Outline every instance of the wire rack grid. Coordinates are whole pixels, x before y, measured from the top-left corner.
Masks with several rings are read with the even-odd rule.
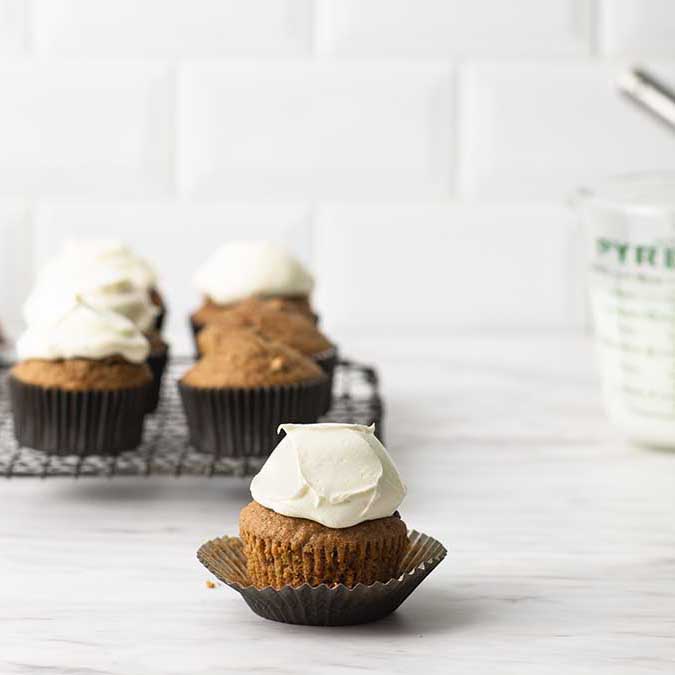
[[[189,358],[173,358],[169,364],[164,376],[161,399],[156,412],[146,418],[143,444],[139,448],[114,456],[78,455],[62,456],[19,446],[14,436],[10,403],[6,383],[8,368],[0,368],[0,477],[88,477],[101,476],[200,475],[204,476],[247,475],[257,472],[265,458],[222,458],[195,451],[188,442],[188,432],[176,382],[191,363]],[[374,368],[351,361],[343,360],[338,363],[335,374],[332,407],[321,421],[375,424],[382,439],[383,405],[379,390],[378,377]]]

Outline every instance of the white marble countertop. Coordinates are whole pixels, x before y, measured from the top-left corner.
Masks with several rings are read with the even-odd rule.
[[[401,512],[407,523],[442,540],[450,555],[394,615],[376,624],[333,629],[292,626],[261,620],[228,587],[207,588],[208,573],[197,562],[194,554],[201,541],[237,530],[237,510],[249,499],[246,479],[14,479],[0,483],[0,673],[144,674],[253,672],[262,673],[412,673],[594,673],[671,673],[675,671],[675,455],[629,447],[611,430],[602,415],[589,340],[577,337],[509,335],[497,337],[459,337],[449,340],[352,341],[349,353],[379,363],[387,405],[386,442],[410,488]]]

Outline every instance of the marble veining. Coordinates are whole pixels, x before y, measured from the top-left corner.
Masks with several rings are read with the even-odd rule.
[[[372,625],[332,629],[297,627],[267,622],[252,614],[237,594],[222,586],[207,588],[208,573],[196,562],[195,551],[206,538],[237,531],[237,510],[248,500],[248,480],[235,478],[14,479],[0,483],[0,674],[148,675],[235,673],[431,673],[570,674],[673,673],[675,661],[675,454],[638,449],[625,444],[603,418],[589,339],[570,336],[504,334],[420,340],[343,339],[350,355],[379,363],[387,406],[387,445],[410,489],[400,511],[409,525],[432,534],[449,548],[448,557],[395,615]]]

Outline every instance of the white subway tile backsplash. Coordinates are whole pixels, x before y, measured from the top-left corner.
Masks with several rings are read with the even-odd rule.
[[[163,67],[138,63],[133,64],[89,63],[48,65],[24,63],[0,65],[0,86],[4,101],[0,108],[0,193],[22,193],[30,195],[76,195],[81,197],[158,194],[166,192],[172,185],[172,86],[167,70]]]
[[[458,204],[350,205],[323,206],[319,211],[315,243],[315,268],[318,280],[317,301],[329,333],[385,330],[399,333],[455,329],[531,326],[558,326],[570,323],[573,296],[568,277],[572,215],[563,207],[555,205],[462,205]]]
[[[544,65],[510,64],[468,66],[460,78],[460,186],[465,193],[499,199],[548,198],[563,198],[582,183],[604,175],[644,170],[675,169],[675,136],[618,95],[614,81],[617,71],[606,65],[549,63]],[[655,70],[670,80],[675,80],[675,64],[663,64]]]
[[[343,65],[327,63],[289,62],[266,65],[259,62],[248,64],[200,64],[186,67],[180,80],[178,117],[179,129],[178,151],[180,184],[186,193],[209,198],[275,198],[373,198],[449,194],[452,188],[453,142],[453,78],[450,68],[440,65],[373,64]]]
[[[309,51],[311,43],[311,0],[136,0],[34,0],[35,38],[38,49],[42,52],[71,55],[125,57],[208,56],[248,53],[276,55],[283,54],[298,55]]]
[[[11,55],[18,55],[22,53],[26,46],[26,4],[25,0],[0,0],[0,57],[5,57]]]
[[[599,19],[600,19],[600,44],[604,53],[613,55],[630,54],[659,54],[675,56],[675,3],[671,0],[601,0]]]
[[[281,238],[318,271],[318,305],[328,330],[460,330],[466,327],[580,325],[583,282],[570,252],[569,213],[560,204],[579,186],[609,174],[647,170],[675,170],[675,136],[618,95],[614,81],[623,66],[611,58],[629,58],[675,83],[675,0],[247,0],[0,0],[0,321],[15,333],[33,269],[68,236],[115,237],[127,240],[158,264],[171,305],[169,331],[182,352],[189,346],[185,317],[198,300],[190,285],[194,268],[221,240],[232,237]]]
[[[317,0],[317,44],[320,51],[341,56],[462,56],[582,55],[590,52],[591,18],[591,0],[511,0],[505,3],[492,0]]]
[[[21,327],[20,304],[30,288],[32,280],[32,229],[28,210],[25,205],[0,202],[0,325],[5,333],[13,337],[17,336]]]
[[[280,241],[307,263],[311,264],[311,236],[310,207],[305,204],[210,204],[138,203],[66,204],[47,204],[37,212],[36,223],[35,264],[36,270],[70,238],[114,238],[126,241],[154,264],[169,306],[167,331],[178,350],[188,353],[189,347],[187,316],[201,301],[192,284],[192,277],[197,266],[203,262],[218,245],[230,239],[269,239]]]

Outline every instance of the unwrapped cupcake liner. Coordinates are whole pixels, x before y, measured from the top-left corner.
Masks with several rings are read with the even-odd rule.
[[[295,384],[252,388],[204,388],[187,385],[182,382],[178,384],[189,431],[190,441],[195,450],[212,454],[216,457],[263,457],[269,455],[280,440],[277,430],[281,423],[315,423],[322,414],[328,392],[329,382],[327,377],[322,375],[319,379]]]
[[[147,412],[154,412],[158,406],[160,395],[162,379],[167,364],[169,359],[168,347],[160,353],[150,354],[146,362],[152,373],[153,381],[148,397],[148,407]]]
[[[144,417],[152,384],[126,389],[108,390],[72,391],[27,384],[11,376],[8,378],[16,441],[22,446],[61,455],[78,455],[83,456],[97,454],[113,455],[138,447],[142,439]]]
[[[322,414],[327,413],[332,404],[332,395],[335,369],[338,361],[338,351],[336,347],[333,347],[316,354],[312,358],[326,374],[329,379],[329,386]]]
[[[371,622],[382,618],[395,611],[426,577],[446,557],[447,551],[441,543],[427,535],[413,530],[408,533],[409,548],[401,563],[399,576],[384,583],[379,581],[367,586],[360,584],[350,588],[341,584],[333,586],[322,585],[313,587],[306,584],[299,587],[285,586],[278,590],[271,587],[259,589],[252,585],[248,576],[244,548],[240,539],[235,537],[222,537],[202,544],[197,553],[198,560],[218,579],[239,593],[256,614],[270,620],[294,624],[325,626],[350,625]]]

